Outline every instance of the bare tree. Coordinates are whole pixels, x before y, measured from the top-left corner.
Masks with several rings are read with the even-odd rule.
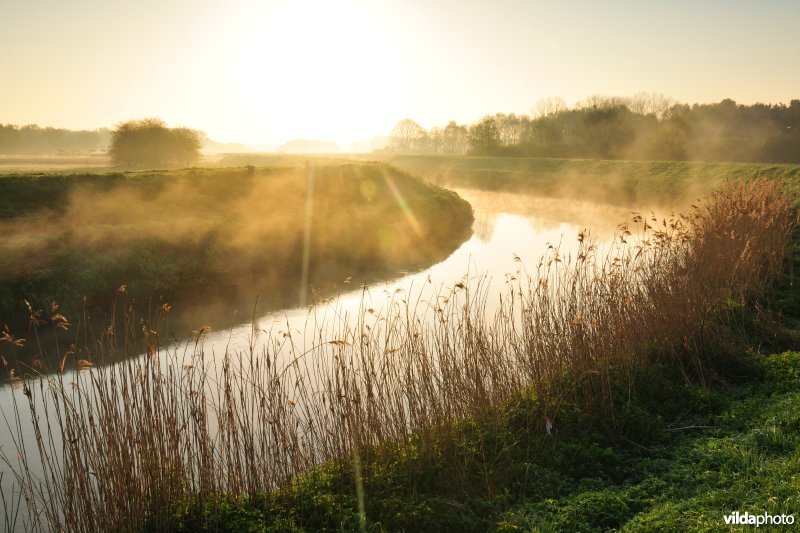
[[[638,92],[629,99],[628,104],[628,108],[634,113],[653,116],[660,120],[664,119],[670,110],[676,102],[671,98],[659,93]]]
[[[474,153],[482,155],[491,155],[496,151],[500,144],[500,140],[496,117],[488,115],[469,128],[468,133],[469,144]]]
[[[389,144],[391,149],[396,151],[405,152],[413,151],[418,148],[419,140],[425,135],[425,131],[420,125],[410,118],[406,118],[398,122],[393,129],[390,135],[390,140]]]
[[[538,100],[533,109],[533,115],[536,117],[547,117],[556,115],[566,110],[567,108],[565,101],[560,97],[549,97]]]
[[[584,101],[578,103],[575,107],[578,109],[600,109],[598,110],[617,108],[622,108],[629,109],[630,98],[618,96],[609,96],[596,94],[588,96]]]
[[[459,125],[454,121],[450,121],[442,131],[442,152],[449,154],[462,154],[466,152],[469,146],[468,131],[466,126]]]
[[[499,141],[502,146],[511,146],[518,145],[521,141],[529,117],[522,115],[519,116],[513,113],[506,115],[502,113],[497,113],[495,118],[498,129]]]

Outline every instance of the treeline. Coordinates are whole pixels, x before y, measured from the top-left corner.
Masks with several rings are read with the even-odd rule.
[[[729,161],[750,162],[800,163],[800,100],[794,99],[788,104],[767,104],[741,105],[729,99],[713,104],[686,104],[676,102],[664,96],[641,93],[633,97],[615,97],[593,96],[569,109],[559,97],[539,101],[531,115],[500,113],[486,116],[474,124],[465,125],[451,121],[447,125],[426,130],[411,119],[402,120],[393,128],[387,150],[408,153],[493,155],[601,159]]]
[[[0,155],[42,155],[65,154],[83,154],[107,150],[111,137],[111,130],[106,128],[95,130],[82,130],[78,131],[51,127],[41,127],[34,124],[20,127],[12,124],[0,124]]]

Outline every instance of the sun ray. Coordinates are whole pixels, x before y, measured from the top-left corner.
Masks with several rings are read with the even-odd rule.
[[[313,200],[314,178],[314,167],[312,162],[306,162],[307,178],[307,188],[305,208],[305,222],[303,244],[303,252],[299,302],[300,308],[307,304],[309,268],[311,248],[311,233],[313,217]]]
[[[420,237],[423,235],[422,229],[416,217],[399,189],[396,185],[393,179],[389,176],[385,174],[384,178],[387,185],[394,198],[397,202],[404,215],[413,231]]]

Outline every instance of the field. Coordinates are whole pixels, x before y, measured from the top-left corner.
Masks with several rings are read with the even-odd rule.
[[[226,354],[217,367],[203,364],[202,331],[194,338],[194,351],[180,357],[153,342],[155,332],[118,331],[134,351],[152,345],[150,356],[75,374],[71,385],[63,379],[22,386],[22,413],[64,436],[65,470],[43,461],[45,477],[65,483],[42,488],[23,475],[18,480],[44,520],[76,530],[109,529],[295,531],[490,531],[686,530],[723,528],[724,516],[735,511],[772,514],[797,513],[800,466],[798,447],[800,309],[793,278],[800,259],[797,236],[797,166],[772,166],[465,158],[397,157],[391,163],[442,183],[559,196],[580,193],[614,203],[685,204],[702,196],[685,215],[662,220],[639,214],[617,234],[609,255],[600,255],[594,242],[582,236],[578,254],[567,259],[555,248],[513,281],[494,317],[486,318],[480,284],[455,284],[432,304],[394,299],[387,314],[370,323],[366,308],[355,324],[330,319],[311,348],[295,346],[293,338],[267,337],[261,348]],[[346,163],[317,161],[319,172],[357,200],[364,196],[364,179],[377,169],[391,176],[411,206],[421,205],[399,181],[422,182],[377,163]],[[443,202],[413,211],[451,250],[464,236],[447,241],[448,228],[433,229],[443,204],[462,212],[455,197],[439,189],[421,189]],[[391,259],[392,250],[419,247],[402,241],[382,250],[379,232],[373,252],[396,267],[410,258]],[[121,202],[110,187],[113,205],[159,205],[162,181],[136,202]],[[298,179],[297,168],[255,170],[269,177],[283,174]],[[364,235],[343,241],[345,251],[364,248]],[[354,213],[348,211],[337,239],[347,239]],[[401,212],[397,224],[413,238],[414,224]],[[65,416],[45,422],[41,410],[49,406]],[[204,205],[181,185],[180,194],[190,206]],[[334,221],[341,200],[321,211]],[[236,207],[225,213],[245,212],[244,225],[257,210]],[[435,320],[421,324],[414,312],[429,311]],[[243,157],[236,164],[268,164],[268,160]],[[392,204],[392,187],[387,185],[382,213]],[[147,179],[144,174],[106,177],[111,180]],[[317,256],[338,257],[316,242]],[[243,231],[231,231],[219,242],[230,243]],[[204,171],[203,181],[230,170]],[[423,250],[420,263],[440,254]],[[76,395],[75,390],[95,390],[94,396]],[[277,225],[260,221],[252,231]],[[54,446],[39,437],[39,450]],[[215,196],[229,189],[221,182]]]
[[[109,170],[111,163],[110,159],[104,155],[58,156],[18,156],[0,155],[0,175],[25,172],[57,172],[102,171]]]

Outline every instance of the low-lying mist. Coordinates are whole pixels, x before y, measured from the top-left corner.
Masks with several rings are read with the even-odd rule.
[[[119,295],[123,284],[125,296],[154,304],[176,298],[198,302],[213,294],[229,304],[246,296],[251,310],[257,293],[267,308],[301,305],[301,277],[305,271],[309,297],[346,281],[359,282],[403,268],[419,268],[444,257],[470,234],[471,207],[455,194],[428,185],[387,165],[354,163],[287,168],[192,171],[127,174],[123,179],[98,176],[96,180],[79,180],[65,192],[61,183],[50,191],[38,182],[41,208],[28,202],[13,216],[0,220],[0,230],[5,237],[0,243],[0,323],[19,322],[26,298],[34,307],[47,308],[54,299],[75,311],[81,307],[84,294],[100,308]],[[198,320],[211,320],[209,307],[205,305]],[[47,201],[47,197],[59,196],[59,202]]]
[[[624,161],[571,159],[441,156],[384,154],[381,160],[443,186],[529,194],[542,197],[578,200],[583,202],[608,204],[632,210],[654,209],[666,212],[675,211],[684,212],[701,197],[720,187],[725,181],[763,177],[795,179],[800,178],[800,165],[772,165],[741,163],[717,163],[650,161]]]
[[[455,188],[456,192],[473,206],[476,214],[476,222],[473,228],[475,234],[484,241],[489,240],[494,232],[494,223],[499,213],[519,215],[526,218],[534,229],[541,230],[552,228],[555,224],[566,223],[581,228],[591,227],[592,236],[601,241],[611,238],[621,223],[630,219],[632,209],[605,203],[569,198],[558,198],[538,196],[508,192],[490,191],[466,188]],[[638,210],[646,213],[651,210],[647,204]],[[663,210],[654,207],[655,214],[661,215]]]

